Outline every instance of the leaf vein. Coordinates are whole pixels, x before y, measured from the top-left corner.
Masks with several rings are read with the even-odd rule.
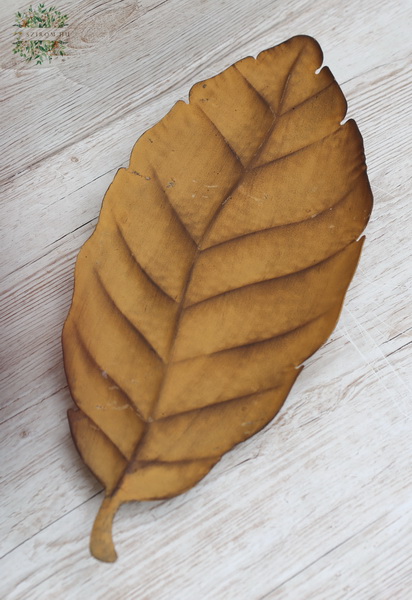
[[[337,207],[346,200],[346,199],[356,188],[358,180],[364,173],[362,170],[355,179],[354,185],[341,197],[333,204],[327,207],[315,215],[312,215],[301,220],[273,226],[254,231],[248,232],[232,238],[220,242],[201,250],[202,253],[206,253],[210,250],[214,248],[228,244],[234,241],[238,240],[263,233],[286,227],[289,227],[302,224],[315,218],[320,217],[329,211]]]
[[[332,85],[336,84],[336,80],[334,78],[330,83],[323,88],[315,92],[308,97],[304,100],[297,104],[296,104],[292,107],[279,115],[279,119],[291,113],[298,108],[299,108],[303,105],[309,102],[314,98],[322,94],[328,90]]]
[[[109,292],[102,279],[100,274],[97,269],[94,269],[94,274],[98,282],[100,287],[107,299],[110,303],[115,309],[118,314],[123,318],[126,323],[138,336],[156,356],[164,365],[165,363],[164,359],[159,352],[140,330],[120,308],[117,304],[114,299]]]
[[[83,407],[81,407],[75,402],[78,411],[84,415],[110,444],[117,450],[126,461],[129,461],[129,457],[123,452],[109,436],[95,421],[90,415],[86,413]],[[105,483],[99,479],[99,480],[105,487]],[[77,412],[74,409],[73,412]],[[69,422],[70,425],[70,419]]]
[[[279,115],[278,118],[275,118],[273,122],[266,135],[257,149],[255,155],[252,159],[249,165],[249,170],[253,170],[253,166],[259,159],[262,153],[273,133],[278,125],[279,120]],[[284,101],[288,88],[290,79],[293,72],[304,50],[304,46],[303,45],[291,66],[288,74],[286,78],[281,97],[279,103],[279,107],[277,115],[281,114],[282,108]]]
[[[319,139],[315,140],[304,146],[267,162],[262,164],[259,164],[250,169],[250,172],[265,168],[266,167],[281,161],[307,149],[311,147],[316,144],[321,143],[341,130],[342,126],[339,124],[336,129],[329,133],[325,136]]]
[[[195,239],[194,239],[184,223],[181,217],[172,203],[169,196],[166,191],[156,171],[152,164],[152,170],[153,178],[156,183],[163,194],[167,204],[170,208],[173,214],[185,233],[195,245],[197,248],[197,243]]]
[[[208,354],[198,355],[191,356],[174,362],[176,364],[187,362],[200,357],[211,357],[222,353],[251,348],[256,345],[263,344],[293,333],[296,332],[315,321],[321,318],[329,312],[332,311],[336,304],[342,303],[341,302],[340,298],[339,301],[331,305],[324,311],[318,315],[309,319],[296,327],[276,334],[267,338],[259,339],[251,342],[217,350]],[[294,365],[296,369],[298,365]]]
[[[256,94],[267,107],[271,112],[274,116],[277,116],[275,111],[271,104],[268,101],[257,89],[249,80],[239,69],[236,65],[235,63],[233,66],[234,68],[246,83],[249,88]]]
[[[213,127],[214,129],[219,135],[225,144],[229,149],[238,163],[239,163],[243,170],[245,168],[239,156],[230,143],[221,131],[207,113],[203,110],[199,104],[196,105],[198,109],[207,120]]]
[[[239,396],[231,398],[210,404],[208,404],[176,413],[168,415],[164,417],[160,417],[155,420],[158,422],[163,421],[172,420],[177,417],[185,415],[189,415],[192,413],[198,413],[196,417],[200,414],[202,410],[212,409],[216,407],[226,406],[248,398],[252,398],[253,396],[276,390],[281,386],[280,382],[278,385],[269,387],[270,388],[261,389]],[[290,368],[295,368],[292,364]],[[190,427],[192,424],[192,420],[189,425]]]
[[[166,297],[173,302],[177,303],[176,299],[164,290],[143,267],[137,259],[128,243],[120,226],[115,219],[114,215],[111,216],[115,224],[117,232],[119,237],[123,243],[124,247],[126,248],[134,262],[150,283],[160,292]]]
[[[235,288],[219,293],[186,306],[186,309],[192,309],[200,305],[220,297],[228,295],[243,289],[267,284],[277,280],[294,276],[315,268],[321,265],[344,251],[353,241],[353,239],[342,248],[336,251],[319,261],[311,265],[292,272],[262,280],[245,284]]]
[[[107,380],[115,386],[137,415],[143,422],[147,422],[140,411],[138,407],[132,399],[122,387],[119,382],[115,380],[113,376],[104,369],[103,369],[87,346],[76,324],[73,324],[73,328],[76,338],[81,349],[86,356],[86,358],[101,374],[102,372],[106,373]],[[76,404],[84,413],[84,409],[77,404],[77,401]]]
[[[189,464],[195,462],[209,462],[210,460],[217,461],[221,459],[220,455],[215,456],[211,455],[213,456],[209,456],[198,458],[186,459],[167,461],[155,459],[151,460],[138,460],[137,465],[142,467],[156,465],[168,465],[166,466],[177,464],[175,465],[185,464]]]

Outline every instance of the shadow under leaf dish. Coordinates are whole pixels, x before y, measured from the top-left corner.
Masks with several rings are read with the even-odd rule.
[[[248,57],[191,89],[188,103],[181,101],[158,123],[139,138],[132,152],[129,167],[120,169],[106,193],[96,230],[80,251],[76,266],[73,302],[63,330],[64,363],[71,393],[77,408],[69,411],[71,433],[83,460],[107,490],[91,534],[91,553],[104,562],[116,560],[111,531],[114,514],[123,502],[169,498],[186,491],[202,479],[226,452],[267,425],[281,408],[305,360],[325,342],[337,323],[344,297],[358,263],[363,241],[359,238],[368,221],[373,201],[366,171],[361,135],[353,119],[341,125],[346,113],[346,100],[327,66],[320,69],[323,57],[317,41],[301,35],[259,54],[256,59]]]

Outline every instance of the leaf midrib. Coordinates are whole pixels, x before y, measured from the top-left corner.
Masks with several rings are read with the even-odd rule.
[[[286,78],[279,103],[278,112],[274,111],[272,106],[265,100],[266,105],[269,107],[274,117],[272,123],[258,148],[246,168],[238,158],[242,170],[241,174],[230,189],[221,203],[213,215],[206,229],[198,243],[182,294],[176,319],[176,324],[168,357],[166,361],[165,371],[160,384],[156,399],[151,408],[150,416],[145,423],[145,430],[137,443],[132,456],[124,472],[110,495],[114,496],[121,486],[124,479],[131,470],[137,460],[140,447],[144,442],[153,419],[151,415],[155,414],[166,383],[169,371],[168,366],[174,362],[173,358],[175,351],[177,335],[184,314],[186,309],[185,304],[186,297],[192,278],[194,268],[198,258],[202,250],[202,245],[226,203],[228,198],[235,192],[242,183],[246,175],[251,170],[252,166],[259,158],[267,142],[275,130],[281,114],[291,76],[305,48],[305,43],[298,53],[290,68]],[[260,97],[262,96],[257,92]],[[229,147],[232,152],[234,151]]]

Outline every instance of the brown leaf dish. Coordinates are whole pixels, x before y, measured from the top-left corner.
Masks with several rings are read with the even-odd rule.
[[[76,265],[74,298],[63,332],[64,362],[71,393],[77,408],[68,412],[72,434],[83,460],[106,488],[106,495],[95,522],[91,540],[91,554],[105,562],[117,559],[110,533],[113,517],[120,504],[131,501],[168,498],[186,491],[204,477],[223,454],[264,427],[279,411],[301,369],[300,365],[325,342],[335,326],[364,241],[358,240],[368,221],[373,201],[366,172],[361,134],[352,119],[341,125],[347,106],[343,94],[327,66],[318,71],[324,57],[316,40],[300,35],[253,58],[245,58],[211,79],[196,84],[190,91],[190,103],[178,101],[169,113],[136,142],[128,168],[119,169],[105,196],[97,228],[81,250]]]

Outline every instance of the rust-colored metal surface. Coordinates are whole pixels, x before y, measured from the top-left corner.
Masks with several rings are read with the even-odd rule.
[[[346,112],[346,100],[328,68],[321,68],[322,52],[314,39],[301,35],[261,53],[256,59],[246,57],[215,77],[193,86],[189,103],[178,102],[166,116],[139,139],[133,150],[128,168],[119,170],[105,197],[97,228],[80,252],[76,267],[73,303],[63,331],[65,368],[76,409],[69,412],[72,435],[83,460],[104,485],[107,492],[92,532],[91,551],[99,560],[116,560],[110,527],[116,510],[123,502],[168,498],[187,490],[204,477],[225,452],[263,428],[280,409],[300,370],[300,364],[324,343],[337,323],[344,296],[356,268],[363,240],[357,241],[367,223],[373,202],[366,172],[361,135],[353,119],[341,125]]]

